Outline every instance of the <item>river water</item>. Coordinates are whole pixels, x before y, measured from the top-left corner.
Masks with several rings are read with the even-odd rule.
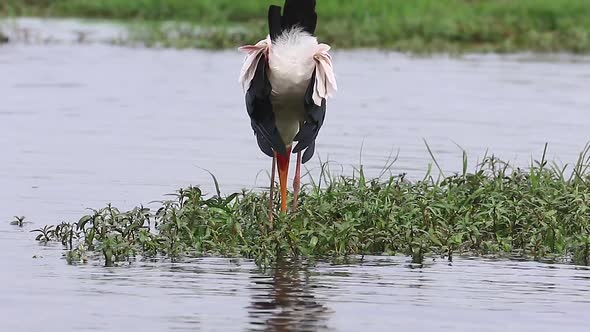
[[[237,78],[243,56],[235,52],[186,51],[115,47],[99,43],[53,42],[46,44],[17,42],[0,47],[0,257],[4,263],[0,273],[0,331],[88,331],[171,330],[230,331],[256,330],[279,331],[319,330],[342,331],[374,330],[443,331],[586,331],[590,284],[590,270],[576,266],[460,258],[451,264],[438,260],[413,269],[404,257],[370,257],[361,262],[339,265],[289,262],[272,271],[261,271],[250,261],[207,258],[174,263],[163,260],[133,262],[127,266],[106,269],[98,263],[69,267],[62,258],[62,247],[37,245],[28,231],[44,224],[76,219],[89,207],[100,207],[109,202],[125,209],[160,198],[164,194],[194,183],[212,192],[212,182],[205,168],[216,174],[225,192],[267,185],[270,161],[258,150],[250,128]],[[392,153],[397,159],[390,171],[420,178],[431,160],[422,139],[426,139],[445,172],[461,171],[461,152],[457,144],[468,151],[471,170],[486,150],[523,167],[542,154],[544,142],[549,142],[548,159],[566,163],[573,162],[590,137],[590,58],[566,55],[472,55],[455,58],[442,56],[415,58],[400,54],[367,51],[333,53],[340,91],[329,103],[325,125],[319,136],[316,157],[306,165],[312,173],[318,171],[319,159],[332,161],[332,171],[348,173],[361,162],[370,175],[378,175]],[[25,215],[30,223],[22,229],[8,224],[13,215]]]

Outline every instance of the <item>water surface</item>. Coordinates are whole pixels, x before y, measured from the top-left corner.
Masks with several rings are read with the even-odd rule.
[[[3,318],[0,325],[3,331],[38,331],[41,325],[44,331],[127,331],[140,329],[146,331],[360,331],[474,331],[587,331],[587,314],[590,304],[587,294],[590,289],[590,271],[586,268],[528,262],[458,259],[451,264],[443,260],[427,261],[423,268],[413,268],[404,257],[368,257],[361,263],[334,265],[323,263],[310,267],[303,264],[285,264],[273,271],[262,272],[250,261],[208,258],[172,263],[166,260],[133,262],[125,266],[106,268],[98,265],[68,266],[61,260],[59,249],[33,246],[24,232],[1,230],[3,259],[11,269],[0,274]],[[32,260],[31,253],[43,256]]]
[[[68,266],[61,258],[60,246],[37,246],[28,230],[43,224],[75,219],[88,207],[100,207],[109,202],[126,209],[156,199],[185,185],[199,184],[211,192],[213,183],[202,167],[216,174],[225,192],[266,185],[269,160],[258,150],[248,121],[237,77],[243,56],[233,51],[218,52],[133,49],[100,45],[76,45],[66,42],[47,45],[14,44],[0,47],[0,255],[4,263],[0,277],[0,331],[74,330],[113,331],[215,330],[219,331],[268,330],[275,331],[306,330],[513,331],[586,331],[590,274],[585,268],[540,263],[460,259],[450,266],[444,261],[429,262],[423,269],[409,268],[405,258],[370,257],[361,263],[310,266],[290,263],[272,272],[262,272],[250,261],[207,258],[177,263],[165,261],[139,261],[123,267],[105,268],[93,263],[82,266]],[[421,178],[430,160],[422,139],[427,139],[445,172],[461,170],[461,152],[456,143],[467,150],[473,165],[487,150],[525,167],[532,156],[539,158],[545,142],[549,143],[548,159],[573,162],[589,138],[587,127],[590,123],[590,59],[565,55],[537,56],[532,55],[413,58],[397,54],[361,51],[334,53],[340,91],[329,104],[327,119],[318,139],[317,156],[306,166],[316,172],[320,160],[333,160],[333,170],[349,172],[361,160],[370,175],[378,175],[390,153],[400,154],[391,171]],[[33,224],[20,229],[7,225],[13,215],[26,215]]]

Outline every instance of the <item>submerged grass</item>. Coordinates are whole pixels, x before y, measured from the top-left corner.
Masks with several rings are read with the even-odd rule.
[[[163,255],[174,259],[178,257],[212,255],[254,258],[259,264],[268,265],[281,258],[329,259],[360,255],[405,254],[415,263],[421,263],[426,255],[439,255],[452,260],[453,255],[487,255],[520,257],[530,259],[588,264],[590,257],[590,146],[586,147],[572,169],[548,163],[544,151],[542,159],[532,162],[528,169],[515,168],[493,156],[486,157],[472,172],[468,172],[467,158],[464,153],[462,172],[435,179],[430,170],[421,181],[408,181],[404,175],[394,175],[387,178],[367,179],[361,167],[352,177],[332,176],[327,171],[302,189],[298,211],[288,216],[275,212],[274,224],[269,221],[266,192],[244,191],[225,196],[219,192],[207,198],[198,187],[183,188],[173,195],[173,199],[159,202],[160,207],[153,211],[142,206],[124,212],[110,205],[93,211],[76,222],[58,224],[35,230],[38,242],[59,241],[69,249],[66,257],[70,263],[99,259],[109,266],[136,256],[150,257]]]
[[[507,52],[526,50],[586,52],[590,51],[590,2],[586,0],[521,0],[517,1],[499,0],[368,0],[359,1],[339,0],[322,0],[317,2],[320,19],[318,34],[322,39],[338,48],[373,47],[415,52],[435,52],[484,51]],[[117,0],[4,0],[0,6],[0,12],[9,15],[73,16],[80,17],[139,21],[146,22],[141,33],[135,38],[150,44],[180,47],[234,47],[239,44],[256,42],[266,34],[266,11],[270,2],[282,4],[282,0],[252,0],[246,1],[224,0],[145,0],[139,1]],[[169,34],[170,28],[163,25],[164,21],[185,22],[172,26],[179,30]],[[194,27],[187,38],[185,26],[187,22]],[[196,26],[206,28],[204,34],[194,32]]]

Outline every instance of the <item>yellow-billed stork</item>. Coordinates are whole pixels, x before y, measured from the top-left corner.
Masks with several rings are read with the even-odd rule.
[[[245,101],[247,110],[258,145],[262,152],[273,158],[271,179],[270,206],[272,219],[272,209],[275,169],[275,164],[278,168],[281,202],[281,211],[287,212],[287,179],[291,152],[297,154],[296,170],[293,185],[294,196],[293,209],[296,209],[300,186],[301,164],[307,162],[314,154],[316,137],[324,121],[326,109],[326,100],[333,95],[337,88],[328,45],[319,43],[314,35],[317,23],[316,0],[286,0],[282,12],[280,6],[270,5],[268,12],[269,35],[254,45],[241,46],[240,50],[247,53],[240,75],[240,81],[245,92]],[[294,142],[298,143],[293,147]]]

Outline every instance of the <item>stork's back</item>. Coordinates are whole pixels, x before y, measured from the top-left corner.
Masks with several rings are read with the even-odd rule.
[[[273,88],[273,96],[291,97],[295,98],[303,96],[311,78],[315,67],[314,56],[318,47],[317,39],[313,36],[317,23],[317,15],[315,11],[316,0],[286,0],[283,12],[281,16],[281,7],[275,6],[269,6],[269,27],[272,43],[269,56],[269,79]]]
[[[301,29],[297,27],[283,32],[273,43],[270,50],[269,61],[269,78],[274,96],[291,96],[294,98],[303,97],[311,79],[315,66],[314,56],[318,47],[317,39]]]

